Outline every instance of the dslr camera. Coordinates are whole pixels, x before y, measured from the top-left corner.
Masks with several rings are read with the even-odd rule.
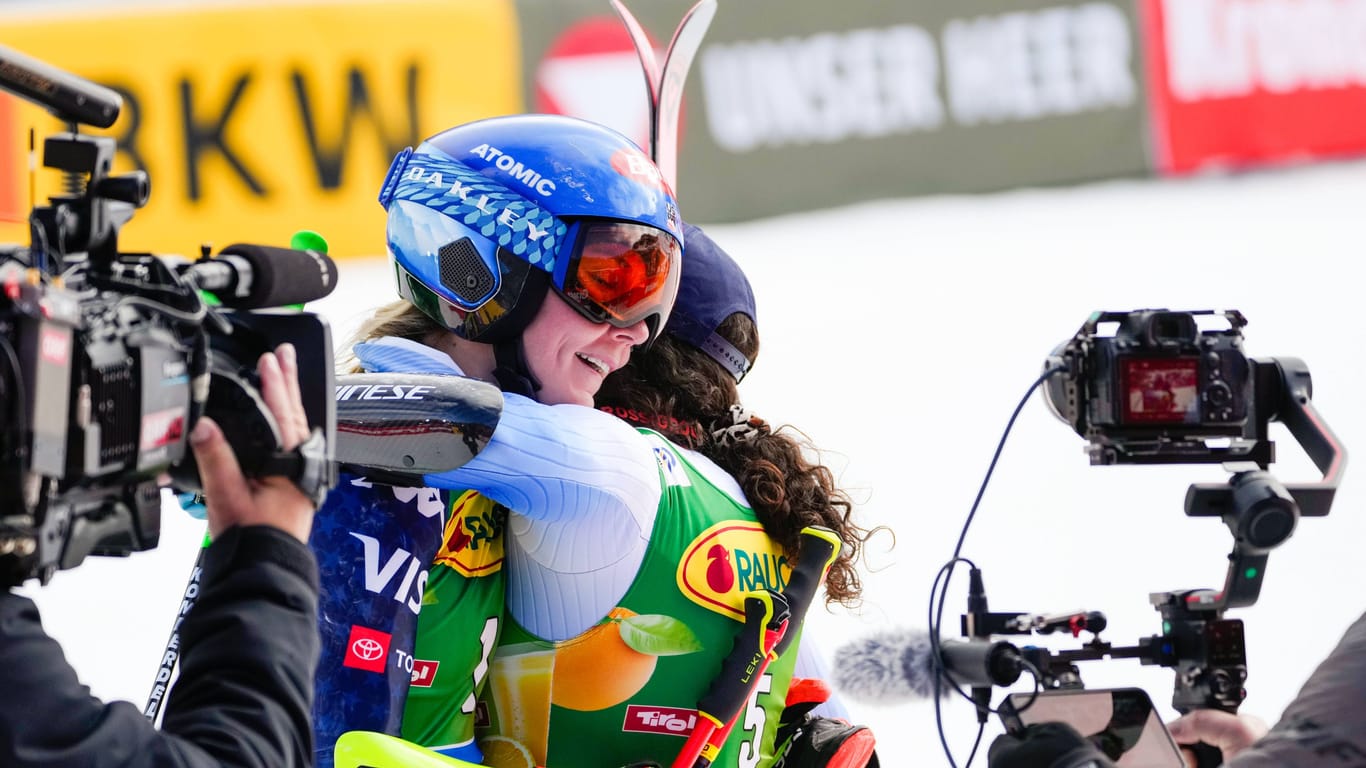
[[[1237,453],[1227,442],[1244,437],[1254,400],[1252,364],[1242,351],[1242,330],[1247,320],[1236,310],[1217,313],[1213,311],[1183,312],[1147,308],[1130,312],[1094,312],[1073,338],[1056,349],[1048,362],[1062,365],[1063,373],[1048,379],[1045,391],[1049,408],[1088,441],[1092,464],[1222,462],[1237,458],[1254,460],[1258,457]],[[1202,329],[1196,320],[1201,317],[1223,317],[1226,328]]]
[[[43,141],[43,166],[63,172],[63,191],[30,212],[30,243],[0,245],[0,587],[37,579],[45,584],[57,570],[77,567],[88,554],[122,556],[158,545],[162,486],[167,475],[180,491],[199,491],[197,471],[186,439],[200,415],[211,415],[221,426],[247,476],[286,475],[315,499],[335,484],[332,344],[327,324],[317,315],[295,311],[253,311],[321,298],[335,286],[336,267],[323,253],[247,245],[231,246],[212,258],[206,246],[198,260],[118,251],[118,231],[149,198],[146,172],[110,174],[115,148],[113,139],[77,133],[81,124],[107,129],[117,119],[122,99],[113,92],[0,45],[0,87],[45,108],[69,127]],[[259,391],[254,365],[261,354],[291,341],[300,355],[300,383],[312,434],[301,448],[284,453],[278,428]]]

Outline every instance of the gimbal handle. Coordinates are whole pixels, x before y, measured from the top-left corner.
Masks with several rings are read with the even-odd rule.
[[[1239,472],[1224,484],[1204,483],[1189,486],[1184,506],[1187,516],[1221,516],[1236,538],[1223,589],[1206,595],[1207,610],[1217,614],[1227,608],[1254,605],[1259,595],[1269,551],[1290,537],[1300,516],[1325,516],[1329,511],[1346,463],[1346,450],[1312,404],[1312,380],[1306,364],[1297,358],[1275,358],[1253,361],[1257,402],[1252,437],[1264,441],[1269,420],[1282,421],[1323,475],[1319,482],[1282,484],[1265,471]]]
[[[1255,438],[1264,439],[1267,421],[1274,420],[1282,422],[1324,476],[1319,482],[1286,484],[1285,488],[1304,516],[1324,516],[1328,513],[1346,464],[1346,450],[1312,404],[1312,380],[1307,365],[1298,358],[1279,357],[1267,359],[1253,359],[1255,390],[1258,394]],[[1215,483],[1191,484],[1186,496],[1185,509],[1188,516],[1225,516],[1232,508],[1232,489],[1229,484]]]

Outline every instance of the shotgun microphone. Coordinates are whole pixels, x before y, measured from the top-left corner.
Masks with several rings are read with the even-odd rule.
[[[894,628],[846,645],[836,653],[834,684],[854,699],[883,703],[933,698],[937,668],[928,632]],[[1018,679],[1023,667],[1019,650],[1008,642],[977,639],[944,639],[938,643],[943,670],[949,680],[974,687],[1009,686]],[[953,689],[948,685],[940,685],[940,697],[947,697]]]
[[[303,250],[247,244],[235,244],[223,249],[217,256],[201,259],[179,268],[181,274],[190,278],[198,288],[212,293],[227,307],[237,309],[256,309],[300,304],[323,298],[335,290],[337,279],[337,265],[324,253],[314,250]]]
[[[122,104],[122,98],[118,93],[4,46],[0,44],[0,87],[32,102],[43,105],[55,116],[65,122],[82,124],[100,128],[110,128],[118,118]]]

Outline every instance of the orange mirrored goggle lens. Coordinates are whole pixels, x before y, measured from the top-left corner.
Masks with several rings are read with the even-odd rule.
[[[587,232],[584,244],[571,266],[564,293],[589,319],[621,326],[631,325],[656,312],[667,312],[676,294],[679,268],[677,241],[671,236],[653,228],[631,225],[616,225]]]

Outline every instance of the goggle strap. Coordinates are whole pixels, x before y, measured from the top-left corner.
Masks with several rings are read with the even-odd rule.
[[[457,160],[446,156],[424,152],[415,152],[395,159],[385,183],[381,199],[404,200],[424,205],[462,223],[467,227],[536,267],[549,273],[555,272],[557,256],[567,231],[567,225],[552,213]]]
[[[493,344],[496,366],[493,372],[494,377],[501,391],[521,395],[534,400],[541,386],[530,371],[524,357],[521,337],[499,341]]]

